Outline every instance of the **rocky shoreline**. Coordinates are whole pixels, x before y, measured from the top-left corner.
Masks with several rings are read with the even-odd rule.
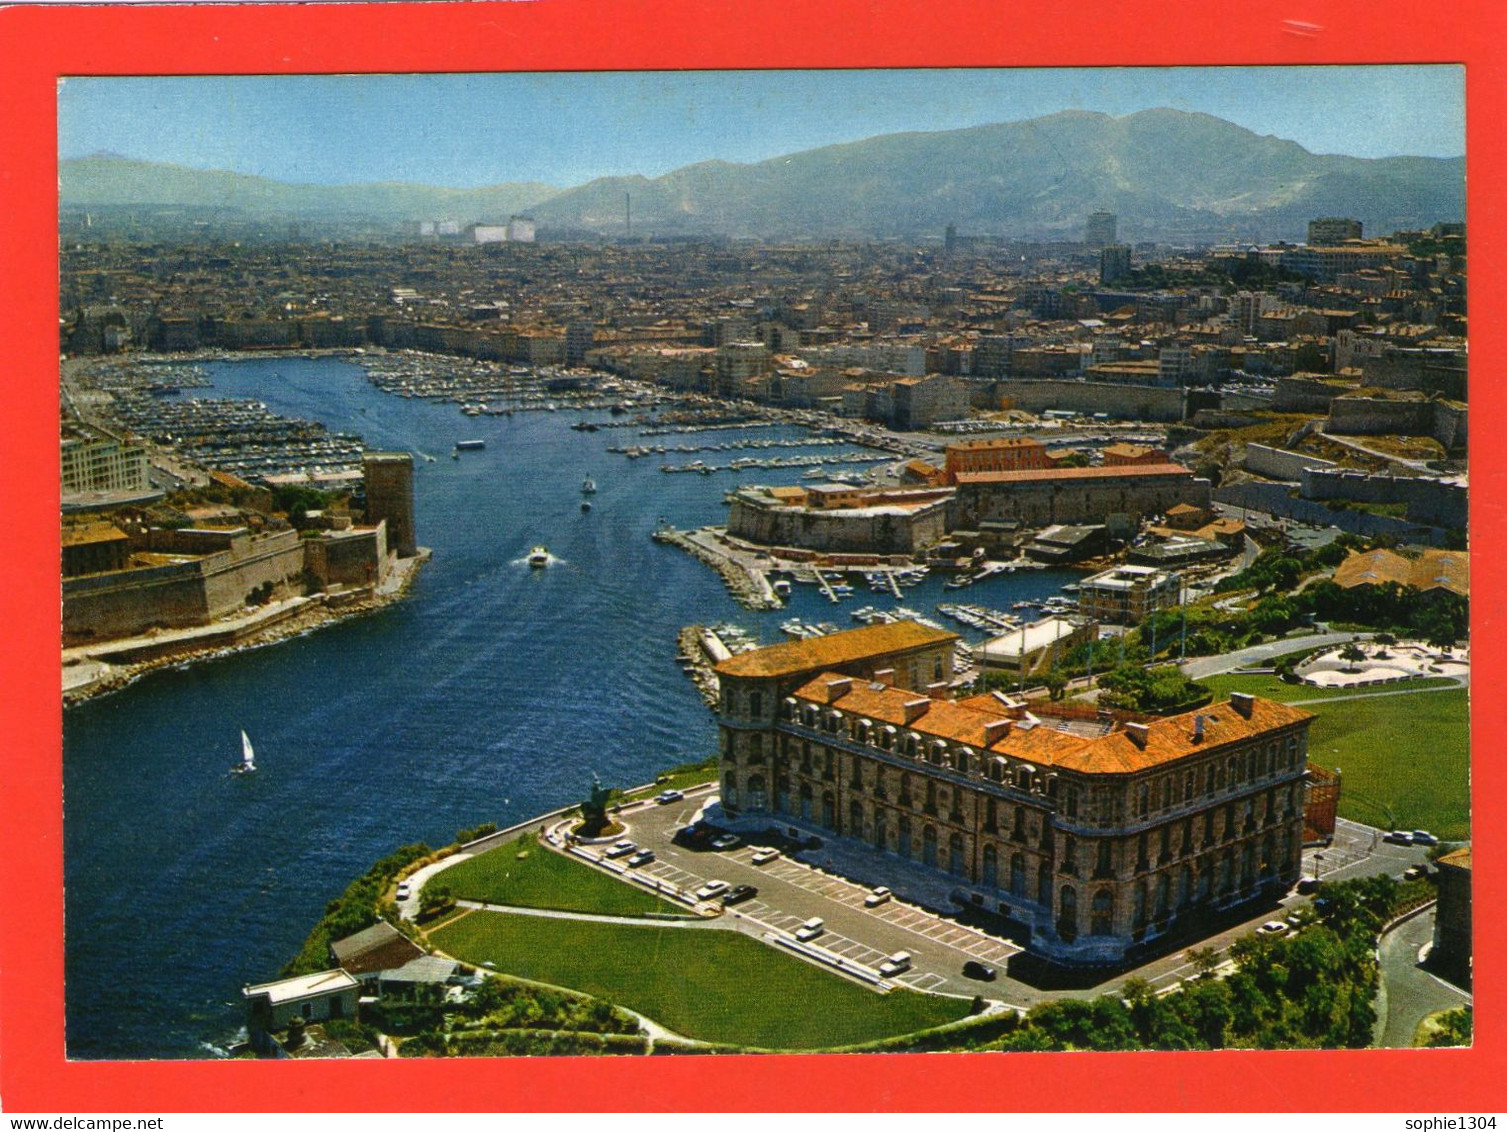
[[[149,659],[118,664],[92,658],[80,658],[80,663],[93,665],[99,672],[86,682],[63,688],[64,708],[120,690],[154,671],[215,659],[279,643],[357,617],[377,612],[403,599],[407,594],[429,554],[422,550],[418,557],[406,561],[394,584],[386,589],[355,596],[339,594],[321,596],[293,614],[250,632],[235,644],[207,643],[196,646],[192,640],[183,641],[183,647]],[[101,645],[99,651],[108,652],[108,646]]]

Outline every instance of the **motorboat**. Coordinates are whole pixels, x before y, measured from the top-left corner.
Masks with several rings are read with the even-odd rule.
[[[544,568],[550,564],[551,556],[548,548],[542,545],[532,547],[527,557],[528,565],[533,568]]]

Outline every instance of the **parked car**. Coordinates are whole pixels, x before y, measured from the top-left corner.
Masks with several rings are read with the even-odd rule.
[[[864,898],[864,906],[872,908],[883,904],[892,898],[892,891],[883,885],[872,889]]]
[[[912,964],[912,957],[910,953],[903,951],[899,951],[887,957],[880,963],[877,969],[880,975],[884,977],[891,977],[909,970]]]
[[[996,968],[975,960],[968,960],[963,966],[962,973],[965,977],[981,981],[992,982],[997,978]]]
[[[730,887],[729,882],[722,880],[713,880],[706,883],[694,892],[697,898],[704,901],[714,899]]]
[[[402,881],[397,884],[396,899],[402,901],[408,899],[411,894],[411,887],[409,881]]]
[[[780,856],[779,850],[769,847],[755,847],[750,858],[752,864],[757,865],[762,865],[771,861]]]
[[[1301,894],[1310,894],[1319,890],[1323,884],[1321,880],[1315,877],[1304,877],[1299,880],[1297,886],[1297,892]]]
[[[825,931],[824,921],[818,917],[812,917],[803,923],[795,930],[794,935],[798,941],[807,942],[821,936]]]
[[[1413,837],[1411,832],[1402,830],[1392,830],[1385,834],[1383,840],[1387,842],[1399,844],[1413,844]]]
[[[1413,830],[1411,836],[1413,844],[1429,846],[1433,846],[1438,844],[1438,838],[1430,832],[1425,830]]]
[[[616,859],[633,854],[638,848],[634,842],[627,840],[620,840],[612,845],[604,854],[605,858]]]
[[[655,799],[658,804],[663,805],[670,804],[682,800],[684,796],[683,792],[675,789],[666,789],[658,794]]]
[[[1429,875],[1426,867],[1416,866],[1403,871],[1403,879],[1410,880],[1424,879]]]
[[[627,860],[626,864],[630,867],[636,868],[656,860],[656,855],[653,849],[645,848],[635,853]]]
[[[754,886],[746,884],[739,884],[732,888],[723,896],[722,901],[725,906],[742,902],[757,895],[758,889]]]
[[[1289,925],[1283,921],[1277,920],[1272,920],[1264,923],[1257,929],[1260,934],[1274,935],[1284,933],[1289,930]]]
[[[742,844],[741,840],[736,834],[726,833],[712,839],[710,843],[711,847],[715,850],[726,850],[735,848]]]

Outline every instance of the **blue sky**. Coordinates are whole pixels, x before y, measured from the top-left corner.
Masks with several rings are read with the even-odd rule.
[[[560,74],[90,78],[64,80],[59,89],[59,146],[63,158],[108,151],[134,158],[262,175],[285,181],[332,184],[384,180],[467,187],[518,180],[572,186],[599,176],[641,173],[651,177],[702,160],[753,161],[822,145],[899,131],[950,129],[1083,108],[1118,115],[1159,106],[1209,113],[1262,133],[1295,140],[1312,151],[1370,157],[1398,155],[1457,156],[1464,152],[1464,71],[1454,66],[1335,67],[571,73]]]

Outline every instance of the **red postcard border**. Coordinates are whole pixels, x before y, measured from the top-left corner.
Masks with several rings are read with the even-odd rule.
[[[1475,851],[1477,1043],[1470,1051],[1299,1053],[924,1055],[295,1063],[68,1063],[63,1056],[60,712],[58,668],[56,82],[61,75],[946,66],[1408,63],[1458,62],[1467,65],[1470,270],[1473,302],[1503,298],[1502,123],[1507,114],[1504,8],[1489,0],[1430,5],[1354,0],[1297,0],[1289,5],[1069,4],[967,0],[769,0],[755,5],[716,0],[542,0],[524,3],[11,8],[0,13],[8,59],[0,81],[8,141],[0,152],[0,251],[9,334],[0,396],[11,471],[9,551],[0,609],[11,642],[0,663],[11,711],[0,792],[0,837],[8,913],[0,944],[0,1102],[8,1112],[537,1110],[734,1111],[829,1110],[1189,1110],[1482,1111],[1500,1108],[1502,1052],[1501,842],[1494,818],[1504,782],[1493,743],[1507,715],[1487,675],[1473,696]],[[1495,630],[1504,458],[1485,427],[1504,411],[1497,376],[1505,357],[1501,319],[1482,316],[1473,329],[1472,551],[1477,567],[1473,645],[1477,673],[1507,672]]]

